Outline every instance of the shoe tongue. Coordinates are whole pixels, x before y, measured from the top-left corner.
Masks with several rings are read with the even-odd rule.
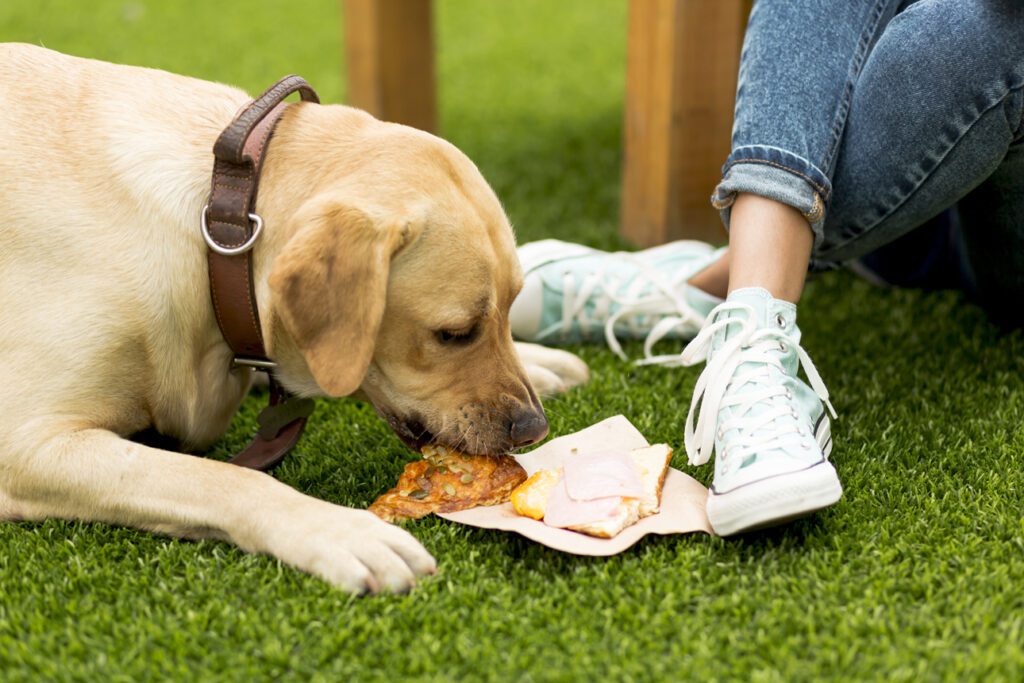
[[[767,325],[768,321],[770,304],[774,299],[768,291],[762,288],[743,288],[731,292],[727,298],[728,303],[739,303],[748,306],[753,310],[751,314],[746,311],[736,310],[726,311],[720,314],[720,318],[733,318],[746,319],[751,316],[756,327],[761,328]]]
[[[783,330],[796,343],[799,339],[799,332],[796,326],[796,306],[792,303],[776,299],[764,288],[743,288],[731,292],[727,301],[733,303],[740,303],[750,307],[751,311],[733,310],[720,313],[716,319],[735,318],[744,320],[751,318],[757,330],[769,327]],[[795,376],[796,368],[796,361],[792,350],[788,349],[784,353],[781,348],[777,351],[773,350],[769,353],[779,356],[789,373]],[[740,326],[732,325],[722,331],[712,345],[713,351],[718,349],[731,335],[740,333]],[[747,362],[742,364],[736,369],[736,373],[745,373],[757,369],[760,364]],[[745,414],[754,417],[764,413],[767,407],[757,405]],[[761,456],[768,456],[776,454],[775,450],[749,457],[744,466],[751,464]],[[729,415],[735,413],[733,409],[725,408],[722,413]]]
[[[732,310],[719,313],[716,319],[734,318],[745,319],[752,317],[755,327],[759,329],[770,327],[784,330],[788,336],[796,338],[799,333],[796,327],[796,305],[786,301],[776,299],[766,290],[762,288],[744,288],[736,290],[729,294],[727,301],[731,303],[739,303],[750,307],[751,313],[740,310]],[[730,326],[717,345],[739,331],[738,326]]]

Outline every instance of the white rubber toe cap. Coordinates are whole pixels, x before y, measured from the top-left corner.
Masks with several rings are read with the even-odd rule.
[[[824,461],[801,471],[788,473],[755,481],[721,494],[709,492],[707,507],[708,518],[715,532],[722,537],[782,523],[811,513],[836,503],[842,495],[842,487],[835,469],[829,461]]]

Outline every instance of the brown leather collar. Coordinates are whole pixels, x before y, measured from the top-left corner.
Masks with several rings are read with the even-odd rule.
[[[249,445],[228,462],[253,469],[268,470],[279,464],[298,441],[313,406],[313,401],[292,396],[277,383],[271,371],[277,366],[266,354],[255,296],[252,267],[252,251],[263,229],[263,220],[255,211],[258,186],[265,150],[276,124],[288,105],[282,100],[297,91],[302,100],[318,103],[319,97],[304,79],[291,75],[282,79],[245,107],[221,134],[214,145],[215,158],[210,199],[201,216],[201,230],[207,245],[211,296],[217,321],[225,340],[234,353],[234,366],[247,366],[268,373],[270,385],[270,403],[259,415],[260,430]]]

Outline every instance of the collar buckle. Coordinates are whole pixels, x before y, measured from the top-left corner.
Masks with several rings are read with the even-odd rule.
[[[237,356],[233,358],[233,367],[250,367],[258,370],[269,371],[277,368],[277,364],[274,362],[267,359],[249,358]]]

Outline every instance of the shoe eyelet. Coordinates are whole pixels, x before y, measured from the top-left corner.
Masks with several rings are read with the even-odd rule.
[[[787,388],[786,391],[785,395],[787,399],[792,400],[793,396],[791,390]]]
[[[788,349],[784,342],[779,341],[779,348],[780,352],[785,353],[786,353]]]
[[[786,320],[781,314],[777,314],[775,321],[778,327],[785,328],[786,324]]]

